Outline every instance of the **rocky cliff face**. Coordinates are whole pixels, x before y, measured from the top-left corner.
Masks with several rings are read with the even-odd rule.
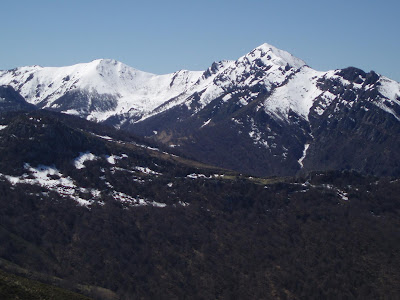
[[[367,73],[354,68],[348,68],[336,73],[346,81],[341,84],[336,81],[326,80],[319,82],[321,88],[331,92],[335,97],[332,101],[327,103],[318,99],[314,104],[309,116],[313,138],[304,161],[304,170],[343,169],[354,169],[379,175],[398,175],[400,171],[399,156],[399,150],[400,142],[398,138],[400,131],[399,115],[400,109],[398,93],[390,95],[390,86],[395,83],[373,72]],[[319,114],[319,107],[327,105],[323,113]]]

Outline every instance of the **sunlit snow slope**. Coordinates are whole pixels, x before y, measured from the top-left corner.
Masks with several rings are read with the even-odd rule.
[[[53,67],[24,67],[0,73],[0,84],[13,86],[28,102],[43,108],[47,108],[102,121],[111,116],[130,112],[133,115],[140,115],[154,109],[166,100],[177,96],[183,93],[198,79],[202,72],[179,71],[172,74],[156,75],[137,70],[114,60],[100,59],[89,63],[57,68]],[[59,100],[69,95],[69,103]],[[96,106],[91,105],[96,100]]]

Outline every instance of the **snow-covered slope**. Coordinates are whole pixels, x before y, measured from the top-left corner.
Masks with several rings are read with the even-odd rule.
[[[111,116],[129,112],[133,115],[149,112],[167,100],[183,93],[199,78],[202,72],[180,71],[171,74],[161,75],[156,75],[137,70],[114,60],[100,59],[89,63],[57,68],[53,67],[24,67],[0,73],[0,84],[13,86],[29,102],[43,108],[55,109],[67,113],[79,115],[100,121],[104,120]],[[57,103],[57,100],[71,92],[77,93],[75,98],[83,97],[87,101],[78,101],[75,106],[67,105],[63,103]],[[91,108],[91,101],[94,97],[111,101],[111,105],[104,107],[100,104]]]
[[[305,119],[308,119],[308,114],[312,106],[315,99],[326,94],[317,87],[317,80],[323,73],[314,70],[308,67],[305,67],[295,74],[287,84],[277,87],[273,92],[260,106],[268,113],[282,120],[287,120],[290,111],[294,112]],[[328,96],[328,91],[325,96]]]

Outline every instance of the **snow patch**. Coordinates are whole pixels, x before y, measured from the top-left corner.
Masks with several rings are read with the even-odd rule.
[[[101,192],[95,189],[91,189],[79,188],[70,177],[66,177],[54,167],[41,165],[35,168],[31,167],[29,164],[25,164],[24,168],[30,172],[30,174],[24,174],[21,176],[0,175],[7,179],[12,185],[21,184],[38,185],[47,189],[55,192],[64,197],[67,197],[76,201],[79,205],[86,206],[90,205],[100,196]],[[80,197],[78,193],[85,193],[89,194],[89,200]]]
[[[162,175],[162,173],[157,173],[159,172],[154,171],[147,167],[142,167],[139,166],[135,167],[135,169],[143,173],[150,175]]]
[[[203,174],[199,174],[193,173],[191,174],[190,174],[186,176],[187,178],[196,179],[201,179],[199,178],[206,179],[210,179],[214,177],[212,176],[207,177],[207,176]],[[216,176],[218,175],[213,175]]]
[[[222,101],[226,102],[227,101],[231,99],[232,97],[232,95],[230,94],[225,95],[222,99]]]
[[[161,203],[147,200],[138,196],[136,198],[128,195],[124,193],[117,191],[113,191],[112,195],[114,199],[122,203],[127,204],[134,207],[137,206],[152,206],[156,207],[163,208],[167,206],[165,203]]]
[[[305,158],[307,154],[307,151],[310,145],[311,144],[305,144],[302,156],[298,161],[298,162],[301,167],[302,169],[303,167],[303,161]]]
[[[90,133],[93,135],[106,140],[111,141],[114,139],[108,136],[104,136],[98,135],[94,133]]]
[[[134,145],[140,147],[154,151],[160,152],[161,151],[157,148],[148,146],[141,144],[133,143]]]
[[[199,174],[193,173],[191,174],[190,174],[186,176],[188,178],[195,179],[204,178],[208,178],[203,174]]]
[[[255,122],[253,118],[250,119],[251,130],[249,133],[250,138],[253,139],[254,143],[254,144],[258,144],[266,148],[267,149],[269,149],[269,145],[267,141],[262,138],[262,133],[255,124]]]
[[[85,167],[84,163],[87,161],[91,161],[96,160],[99,158],[93,154],[89,152],[84,152],[86,153],[81,153],[79,154],[81,155],[74,159],[74,164],[77,169],[81,169],[85,168]]]
[[[347,195],[348,195],[348,194],[338,189],[337,192],[338,196],[344,201],[348,201],[349,199]]]
[[[122,154],[121,156],[114,155],[106,156],[106,158],[107,162],[114,165],[115,163],[116,165],[116,161],[128,157],[126,154]]]
[[[75,109],[68,109],[70,110],[65,110],[60,112],[71,115],[72,115],[78,116],[82,113]]]
[[[208,125],[211,121],[211,119],[210,119],[205,122],[203,124],[200,128],[202,128]]]
[[[341,190],[330,184],[323,184],[322,187],[332,190],[334,190],[339,197],[344,201],[348,201],[349,200],[348,195],[349,194]]]

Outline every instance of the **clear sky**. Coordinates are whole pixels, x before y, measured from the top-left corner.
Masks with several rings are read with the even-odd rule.
[[[61,66],[90,61],[99,58],[113,58],[140,70],[160,74],[173,72],[181,69],[204,70],[214,61],[238,58],[265,42],[287,51],[307,62],[313,69],[326,70],[354,66],[368,71],[373,70],[400,82],[400,0],[394,0],[258,0],[170,0],[166,1],[156,0],[127,1],[123,0],[68,0],[1,0],[0,70],[26,65]]]

